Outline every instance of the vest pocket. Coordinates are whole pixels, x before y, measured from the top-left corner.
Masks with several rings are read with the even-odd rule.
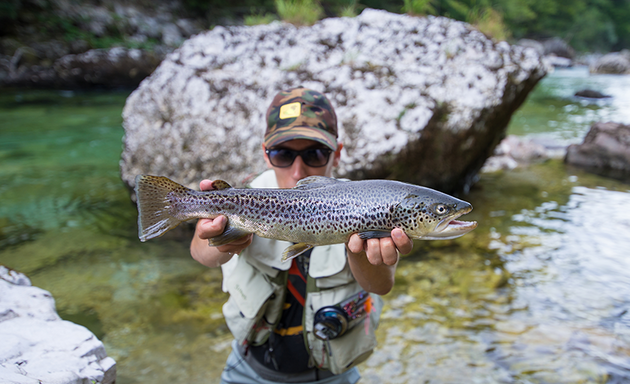
[[[367,359],[377,345],[375,333],[380,320],[380,315],[383,305],[382,297],[371,293],[371,310],[368,315],[351,328],[346,331],[343,335],[328,341],[324,341],[316,337],[313,332],[314,328],[313,320],[316,312],[323,307],[339,303],[359,292],[361,288],[358,283],[352,283],[338,288],[309,293],[305,309],[305,317],[306,321],[305,328],[307,332],[306,337],[311,357],[315,365],[321,368],[330,370],[333,374],[341,374]]]
[[[271,282],[259,271],[241,257],[234,270],[226,281],[226,287],[230,297],[223,307],[223,313],[228,327],[237,341],[242,344],[246,339],[255,345],[265,341],[271,329],[271,322],[277,321],[274,310],[266,319],[264,316],[270,303],[280,302],[283,300],[281,290],[278,290],[278,285]],[[253,335],[256,340],[248,340]]]

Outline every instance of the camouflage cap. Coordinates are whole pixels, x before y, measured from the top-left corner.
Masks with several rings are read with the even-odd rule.
[[[264,139],[265,148],[270,148],[287,141],[297,139],[307,139],[321,143],[334,150],[337,150],[337,119],[334,109],[326,96],[319,92],[301,87],[280,92],[276,95],[267,111],[267,128]]]

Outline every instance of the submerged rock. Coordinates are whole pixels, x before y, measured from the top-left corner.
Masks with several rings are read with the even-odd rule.
[[[344,150],[336,175],[349,178],[391,178],[428,186],[449,192],[466,189],[474,182],[477,173],[502,137],[512,114],[523,102],[529,92],[546,73],[546,67],[534,50],[493,41],[467,24],[442,17],[420,18],[367,9],[356,18],[328,18],[310,27],[298,27],[280,22],[254,27],[219,27],[190,39],[166,58],[156,70],[128,99],[123,112],[125,135],[121,166],[122,179],[131,187],[137,174],[165,175],[195,188],[202,178],[222,179],[241,186],[253,175],[265,170],[261,147],[267,106],[279,90],[301,85],[325,92],[336,108]]]
[[[596,99],[606,98],[610,98],[611,96],[603,94],[601,92],[589,89],[578,90],[573,96],[580,97]]]
[[[566,163],[576,166],[597,174],[630,181],[630,126],[612,122],[605,123],[596,123],[592,125],[582,144],[569,145],[565,159]]]
[[[24,275],[0,266],[0,376],[2,383],[25,384],[51,383],[66,384],[98,383],[113,384],[116,378],[116,362],[107,356],[103,344],[86,328],[68,321],[61,320],[56,312],[54,300],[48,291],[32,286],[30,280]]]

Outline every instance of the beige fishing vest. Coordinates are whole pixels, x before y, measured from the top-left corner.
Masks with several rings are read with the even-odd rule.
[[[228,327],[239,344],[261,345],[265,342],[278,324],[281,317],[285,300],[287,277],[291,262],[282,262],[280,256],[283,250],[293,243],[254,236],[252,244],[239,255],[235,255],[229,262],[223,265],[223,289],[231,295],[223,307],[223,313]],[[367,317],[340,337],[324,342],[313,335],[313,321],[315,314],[320,308],[337,304],[362,290],[352,274],[348,263],[344,244],[314,247],[312,251],[307,279],[307,288],[303,318],[303,324],[305,343],[309,351],[312,365],[339,374],[366,360],[376,346],[375,330],[378,326],[383,302],[379,295],[371,294],[373,309]],[[278,188],[274,171],[269,169],[251,183],[254,188]]]

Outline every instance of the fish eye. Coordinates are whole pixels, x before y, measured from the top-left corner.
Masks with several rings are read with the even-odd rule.
[[[448,213],[450,209],[449,208],[449,207],[443,204],[436,204],[434,207],[434,212],[439,215],[442,215]]]

